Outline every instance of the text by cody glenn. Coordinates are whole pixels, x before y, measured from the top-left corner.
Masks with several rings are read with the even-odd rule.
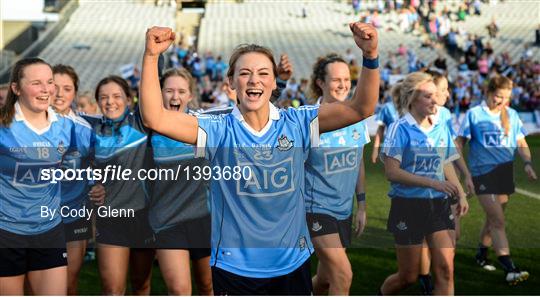
[[[80,208],[71,208],[67,206],[63,206],[59,208],[50,208],[46,206],[41,206],[41,210],[40,215],[43,218],[49,218],[49,220],[52,220],[58,216],[62,218],[73,218],[90,220],[95,212],[98,217],[105,218],[132,218],[136,215],[134,209],[119,209],[113,208],[109,206],[101,206],[94,208],[83,206]]]

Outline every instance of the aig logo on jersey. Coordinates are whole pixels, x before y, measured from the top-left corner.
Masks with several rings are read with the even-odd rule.
[[[497,131],[492,131],[494,132],[484,132],[483,135],[484,146],[489,147],[498,147],[503,146],[505,145],[504,136],[503,134]]]
[[[413,169],[415,174],[423,174],[427,175],[439,173],[441,162],[440,156],[433,154],[416,154],[414,162],[414,169]]]
[[[237,181],[237,194],[240,196],[263,197],[271,197],[285,194],[295,190],[294,184],[292,180],[293,172],[293,161],[292,156],[276,164],[268,164],[240,163],[239,165],[243,167],[246,166],[250,167],[252,174],[249,180],[241,179]]]
[[[41,171],[44,169],[56,168],[58,163],[19,163],[19,162],[15,164],[13,180],[13,185],[15,186],[34,187],[32,188],[41,187],[48,185],[50,181],[41,179]]]
[[[346,148],[348,149],[334,150],[324,152],[325,170],[325,174],[333,174],[342,172],[346,171],[357,170],[358,164],[358,148]]]

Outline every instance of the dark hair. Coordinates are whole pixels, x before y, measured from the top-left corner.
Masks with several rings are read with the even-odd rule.
[[[327,74],[326,65],[337,62],[341,63],[348,64],[339,54],[331,53],[325,56],[319,57],[313,66],[313,69],[311,77],[310,89],[313,97],[317,98],[322,96],[323,92],[321,88],[317,85],[317,80],[321,80],[324,81]]]
[[[429,69],[424,72],[432,76],[433,81],[437,86],[443,79],[447,79],[445,75],[440,72],[433,70],[429,70]]]
[[[110,83],[115,83],[121,87],[127,98],[132,98],[129,85],[127,81],[121,77],[116,75],[111,75],[106,77],[99,81],[95,89],[95,91],[94,95],[97,102],[99,102],[99,91],[102,86],[107,84]]]
[[[265,47],[254,44],[244,44],[237,46],[231,55],[229,62],[229,68],[226,75],[230,78],[233,77],[237,60],[242,56],[249,53],[259,53],[264,55],[270,60],[272,64],[272,68],[274,76],[276,77],[278,76],[277,71],[277,65],[274,58],[271,50]]]
[[[11,72],[10,77],[8,88],[8,92],[6,97],[6,101],[4,106],[0,108],[0,126],[8,127],[11,123],[15,114],[15,103],[19,100],[19,96],[14,93],[11,86],[16,83],[18,89],[20,86],[20,82],[24,75],[24,70],[29,66],[37,64],[41,64],[46,65],[52,69],[48,63],[43,60],[39,58],[34,57],[32,58],[28,58],[22,59],[16,62]]]
[[[68,65],[60,64],[59,64],[52,66],[53,74],[63,74],[68,75],[71,79],[73,83],[75,90],[76,94],[78,92],[79,82],[79,78],[74,68]]]
[[[507,89],[512,90],[513,86],[513,81],[507,77],[498,75],[489,80],[487,88],[487,95],[495,93],[499,89]],[[508,135],[510,126],[508,113],[505,106],[501,109],[500,120],[501,118],[501,123],[505,131],[505,135]]]

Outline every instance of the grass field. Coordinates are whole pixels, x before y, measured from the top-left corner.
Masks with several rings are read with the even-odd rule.
[[[459,242],[455,262],[456,295],[538,295],[540,291],[540,230],[537,223],[540,211],[540,200],[515,193],[512,197],[507,209],[507,229],[513,258],[518,266],[529,271],[531,275],[527,282],[511,287],[504,282],[502,270],[499,265],[497,271],[486,272],[476,266],[474,259],[475,250],[478,240],[478,234],[485,218],[476,198],[470,198],[470,213],[462,219],[462,236]],[[362,237],[353,241],[353,247],[348,250],[354,273],[351,295],[375,295],[386,277],[397,270],[392,236],[385,229],[389,206],[389,200],[386,195],[388,190],[388,183],[384,176],[381,163],[373,164],[368,161],[366,165],[366,174],[368,213],[368,224]],[[91,295],[100,294],[100,283],[95,261],[84,264],[80,279],[80,294]],[[540,195],[540,182],[529,182],[522,169],[522,162],[518,160],[515,167],[516,186]],[[526,138],[531,148],[536,170],[540,174],[540,136]],[[156,264],[153,274],[152,294],[166,295],[167,291]],[[412,286],[405,294],[413,295],[420,294],[418,286]],[[364,156],[370,156],[372,146],[367,146]],[[317,259],[313,256],[312,269],[314,273]],[[494,253],[490,250],[490,259],[496,261]]]

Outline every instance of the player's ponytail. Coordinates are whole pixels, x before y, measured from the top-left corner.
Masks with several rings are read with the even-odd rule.
[[[429,82],[433,82],[432,76],[426,73],[420,72],[415,72],[406,76],[404,80],[398,83],[393,87],[392,92],[392,96],[394,104],[400,116],[400,117],[410,111],[410,107],[413,102],[416,98],[416,91],[420,85]]]
[[[38,58],[25,58],[27,59],[22,59],[16,62],[11,72],[8,87],[8,92],[6,97],[6,101],[4,106],[0,108],[0,126],[6,127],[10,126],[13,120],[15,113],[15,104],[20,97],[14,93],[13,88],[20,89],[20,84],[21,80],[24,76],[24,69],[28,66],[36,64],[43,64],[52,67],[43,60]]]
[[[500,89],[512,90],[513,86],[512,80],[506,77],[502,76],[496,76],[491,79],[488,84],[487,93],[488,97],[493,96],[496,91]],[[500,120],[501,118],[501,124],[504,130],[505,135],[508,135],[509,133],[510,126],[508,113],[506,105],[506,102],[503,102],[504,106],[501,109]]]

